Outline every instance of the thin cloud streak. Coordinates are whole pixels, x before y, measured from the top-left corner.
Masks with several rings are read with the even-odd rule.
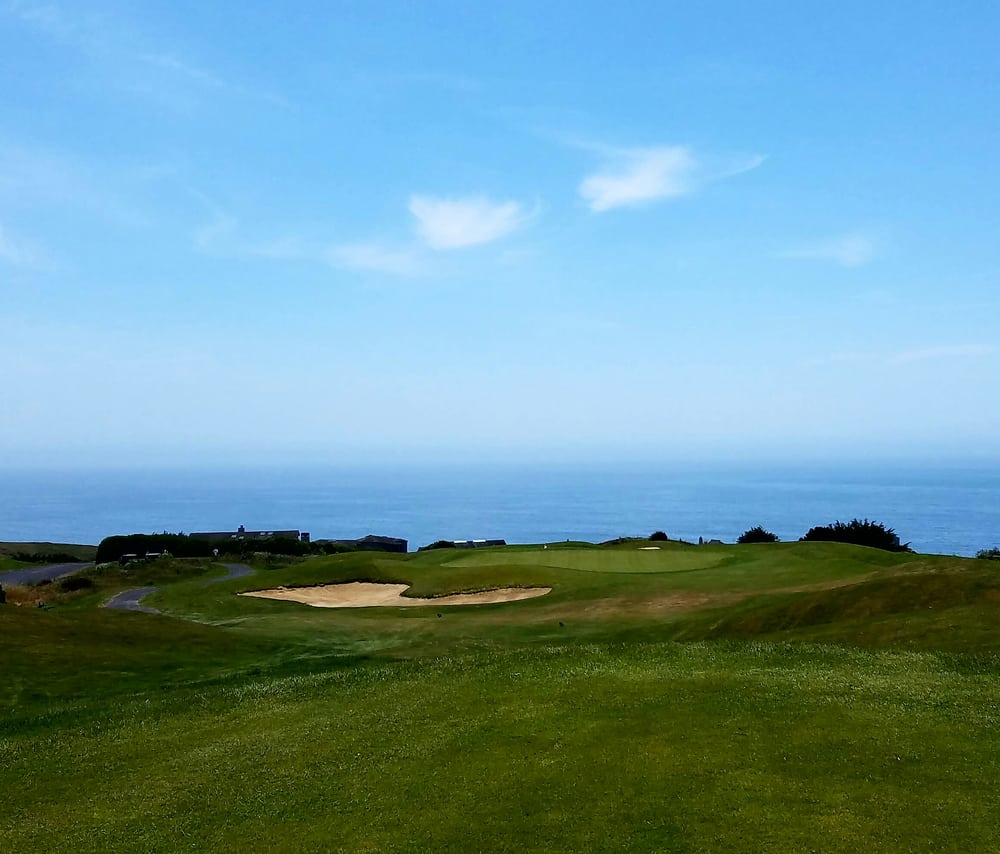
[[[192,245],[201,253],[213,256],[264,260],[274,262],[303,262],[321,264],[341,269],[384,273],[400,276],[413,276],[421,271],[421,254],[416,247],[392,247],[376,241],[333,244],[317,240],[309,240],[294,234],[286,234],[278,238],[262,239],[244,236],[240,221],[199,190],[191,188],[189,192],[208,210],[209,219],[192,232]]]
[[[192,87],[203,90],[213,90],[222,94],[266,102],[274,106],[288,109],[294,106],[291,101],[270,91],[259,89],[253,89],[226,79],[214,72],[168,53],[147,53],[137,57],[138,61],[152,69],[165,72],[182,85],[188,84]]]
[[[58,152],[11,145],[0,137],[0,200],[12,209],[54,207],[87,212],[107,221],[133,228],[149,225],[149,216],[128,200],[144,182],[145,176],[130,166],[82,159]]]
[[[109,76],[113,85],[123,91],[141,95],[180,109],[187,109],[192,93],[226,95],[251,99],[287,109],[295,106],[289,100],[267,88],[248,86],[232,81],[203,66],[184,59],[150,42],[156,42],[126,22],[74,9],[70,12],[55,3],[43,4],[13,0],[0,8],[5,13],[46,38],[82,53]]]
[[[831,262],[847,268],[854,268],[866,265],[876,259],[878,252],[877,242],[871,237],[860,233],[850,233],[839,237],[807,244],[777,253],[781,259]]]
[[[326,252],[326,260],[333,266],[344,269],[384,273],[401,276],[412,276],[420,272],[421,265],[417,253],[408,249],[394,249],[378,243],[371,242],[336,245]]]
[[[0,263],[20,269],[37,270],[49,269],[52,265],[46,254],[35,244],[11,233],[0,223]]]
[[[808,360],[802,363],[807,367],[843,364],[860,364],[892,367],[922,362],[971,358],[988,358],[1000,352],[1000,348],[994,345],[964,344],[923,347],[887,353],[853,351],[833,353],[825,357]]]
[[[50,38],[62,41],[68,41],[79,36],[79,27],[67,17],[59,7],[52,3],[40,4],[13,0],[2,7],[3,12]]]
[[[176,73],[197,83],[221,90],[232,89],[231,85],[215,74],[179,59],[175,56],[167,54],[145,54],[138,57],[140,61],[152,66]]]
[[[900,352],[891,357],[889,363],[899,365],[923,361],[959,358],[979,358],[993,356],[997,351],[997,347],[993,345],[954,345],[950,346],[929,347]]]
[[[307,260],[314,254],[312,249],[300,238],[293,236],[288,236],[249,245],[247,249],[249,254],[259,257],[276,260]]]

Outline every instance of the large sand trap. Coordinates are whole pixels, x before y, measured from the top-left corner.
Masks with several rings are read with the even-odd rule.
[[[406,597],[402,595],[410,585],[366,582],[347,583],[308,587],[279,588],[246,592],[238,595],[297,602],[315,607],[335,608],[446,606],[501,603],[539,597],[552,591],[550,587],[516,588],[504,588],[475,593],[457,594],[428,598]]]

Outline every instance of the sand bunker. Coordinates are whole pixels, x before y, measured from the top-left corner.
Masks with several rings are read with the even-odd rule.
[[[429,598],[406,597],[402,595],[410,585],[366,582],[347,583],[308,587],[279,588],[246,592],[238,595],[297,602],[315,607],[335,608],[392,607],[428,607],[502,603],[539,597],[552,591],[550,587],[516,588],[505,588],[473,593],[456,594]]]

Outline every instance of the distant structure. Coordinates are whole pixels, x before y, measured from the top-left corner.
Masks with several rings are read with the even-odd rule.
[[[495,546],[507,546],[505,539],[473,539],[471,540],[457,540],[451,541],[456,548],[477,548]]]
[[[233,540],[257,540],[277,538],[281,538],[298,540],[306,543],[310,542],[310,533],[293,530],[248,531],[241,524],[236,531],[224,532],[193,532],[189,534],[189,538],[215,542],[223,542]]]
[[[398,553],[406,553],[408,549],[408,541],[404,539],[370,534],[358,539],[326,539],[318,540],[317,543],[329,543],[347,546],[362,550],[369,550]]]

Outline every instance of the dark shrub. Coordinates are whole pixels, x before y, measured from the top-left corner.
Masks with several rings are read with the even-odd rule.
[[[270,538],[256,538],[232,539],[221,542],[215,543],[214,547],[219,549],[220,553],[242,557],[261,554],[296,556],[303,556],[313,551],[311,544],[288,537],[272,537]]]
[[[839,542],[865,546],[896,552],[910,552],[909,542],[901,545],[898,537],[892,528],[886,528],[883,524],[866,520],[855,519],[848,523],[837,521],[831,525],[813,527],[799,541],[816,541]]]
[[[996,560],[1000,561],[1000,547],[992,547],[994,548],[980,550],[976,555],[977,559]]]
[[[327,541],[320,541],[311,544],[311,549],[313,553],[328,555],[348,553],[353,552],[358,550],[356,546],[349,545],[342,543],[338,543]]]
[[[779,538],[771,532],[758,525],[746,531],[737,539],[737,543],[741,544],[758,543],[771,543],[778,542]]]
[[[59,585],[62,590],[69,592],[92,588],[94,586],[93,582],[90,578],[79,576],[70,576],[60,580]]]
[[[456,548],[454,542],[446,540],[439,540],[425,546],[418,548],[418,551],[441,549]]]
[[[651,541],[669,541],[669,538],[665,532],[661,531],[656,531],[650,535],[648,539]]]
[[[133,554],[141,557],[150,552],[160,553],[167,552],[175,557],[212,557],[213,544],[207,541],[195,539],[183,534],[137,534],[107,537],[99,544],[95,561],[99,563],[118,561],[124,554]]]

